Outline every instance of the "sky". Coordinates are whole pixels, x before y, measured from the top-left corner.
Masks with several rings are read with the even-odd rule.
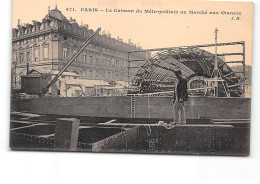
[[[135,44],[139,44],[143,49],[185,46],[203,44],[211,44],[215,42],[215,35],[214,30],[218,27],[218,42],[226,42],[245,41],[246,45],[246,64],[252,65],[252,41],[253,19],[253,3],[237,2],[219,2],[172,0],[133,0],[129,1],[123,0],[97,0],[93,1],[87,0],[43,0],[39,1],[31,0],[13,0],[13,27],[17,27],[18,18],[23,23],[30,23],[34,20],[41,21],[48,12],[48,5],[53,10],[56,4],[58,8],[68,19],[71,17],[77,20],[78,23],[88,24],[91,29],[95,30],[100,27],[110,33],[112,37],[117,38],[118,36],[126,42],[130,39]],[[234,47],[218,47],[218,53],[237,52],[242,52],[242,46]],[[178,11],[178,13],[160,13],[145,13],[144,11],[149,9],[159,11],[169,10],[174,11]],[[80,11],[85,8],[98,9],[96,12]],[[226,60],[240,60],[239,56],[234,57],[226,57]],[[122,9],[135,11],[134,13],[124,12],[117,12]],[[205,14],[190,14],[190,11],[204,13]],[[228,15],[227,12],[237,13],[242,15]],[[220,14],[208,14],[211,12],[217,12]],[[240,20],[232,20],[232,17],[236,19],[238,16]],[[142,13],[137,13],[136,10],[142,10]],[[214,52],[214,48],[208,50]],[[77,11],[67,11],[73,9]],[[110,10],[113,12],[105,12]]]

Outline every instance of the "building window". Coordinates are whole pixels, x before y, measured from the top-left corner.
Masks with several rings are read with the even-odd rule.
[[[24,61],[24,55],[22,51],[20,54],[20,63],[23,63]]]
[[[67,48],[63,48],[63,59],[67,58]]]
[[[119,62],[120,61],[116,60],[116,68],[119,68]]]
[[[111,76],[110,77],[110,72],[108,72],[107,77],[109,80]]]
[[[103,78],[103,74],[102,71],[99,71],[99,78],[102,79]]]
[[[86,63],[87,61],[87,56],[84,52],[83,54],[83,63]]]
[[[110,58],[108,58],[107,65],[107,67],[110,67]]]
[[[113,57],[111,60],[111,66],[114,67],[115,65],[115,61]]]
[[[83,73],[83,77],[86,77],[87,75],[87,70],[84,70]]]
[[[90,77],[92,77],[92,70],[90,70],[89,73]]]
[[[102,65],[103,66],[107,65],[106,64],[106,60],[105,62],[106,58],[104,57],[103,56]]]
[[[67,38],[68,37],[64,36],[64,40],[67,40]]]
[[[95,77],[98,77],[98,71],[96,71]]]
[[[35,49],[34,52],[34,61],[37,62],[39,61],[39,49]]]
[[[27,51],[27,62],[30,63],[31,61],[31,55],[30,51]]]
[[[16,52],[17,51],[13,51],[13,52],[12,56],[13,54],[12,58],[13,62],[16,62],[17,57]]]
[[[99,58],[96,54],[96,65],[99,65]]]
[[[93,56],[89,56],[90,60],[90,64],[93,64]]]
[[[48,49],[49,51],[48,47],[44,47],[43,52],[44,60],[48,60],[48,51],[49,53]]]

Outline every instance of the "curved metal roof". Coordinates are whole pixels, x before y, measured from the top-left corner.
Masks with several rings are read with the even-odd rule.
[[[201,49],[197,47],[182,47],[178,48],[173,48],[166,50],[161,51],[153,55],[140,69],[137,73],[135,77],[135,85],[139,86],[144,80],[147,86],[147,81],[154,84],[162,82],[176,82],[176,77],[174,72],[179,70],[182,71],[182,75],[187,78],[190,78],[196,76],[202,76],[206,78],[213,78],[214,67],[215,59],[215,55],[205,50]],[[231,96],[241,96],[240,76],[236,76],[236,74],[222,59],[218,57],[219,77],[224,79],[225,83],[221,84],[222,88],[230,92]]]
[[[137,78],[141,78],[145,80],[158,81],[168,81],[175,80],[175,76],[174,71],[182,70],[182,75],[188,78],[195,75],[199,76],[203,76],[207,78],[212,77],[214,66],[214,55],[204,50],[198,48],[190,47],[184,47],[186,48],[181,48],[165,50],[157,53],[152,56],[152,58],[147,61],[141,68],[136,75]],[[223,61],[223,60],[218,57],[218,63],[221,77],[234,71]]]

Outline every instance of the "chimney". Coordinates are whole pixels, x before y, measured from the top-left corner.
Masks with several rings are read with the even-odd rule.
[[[128,39],[128,44],[131,44],[131,39]]]
[[[19,18],[18,20],[18,28],[20,26],[20,22],[21,22]]]

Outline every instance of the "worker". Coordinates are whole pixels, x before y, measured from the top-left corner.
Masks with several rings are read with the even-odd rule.
[[[185,111],[184,102],[188,100],[188,94],[187,83],[187,79],[183,77],[182,78],[182,73],[179,69],[179,71],[174,72],[176,76],[177,80],[177,86],[175,82],[175,87],[173,99],[173,102],[174,122],[172,123],[177,124],[186,124],[186,120]]]

